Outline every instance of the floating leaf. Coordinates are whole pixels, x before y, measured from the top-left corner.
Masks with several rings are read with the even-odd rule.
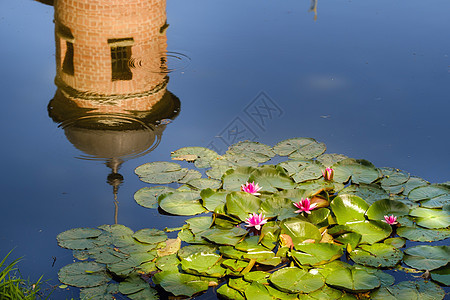
[[[79,287],[92,287],[99,286],[108,282],[112,279],[110,277],[106,272],[105,266],[94,262],[88,261],[90,262],[78,262],[67,265],[61,268],[58,273],[58,277],[61,282],[68,285]]]
[[[405,252],[404,263],[413,268],[421,270],[433,270],[446,265],[450,259],[450,246],[438,246],[421,245],[417,246],[411,247],[403,251]]]
[[[185,191],[181,192],[177,192],[169,194],[162,195],[159,199],[159,206],[165,211],[172,214],[179,215],[194,215],[199,214],[205,211],[205,208],[201,205],[200,200],[201,198],[199,192],[193,191]]]
[[[281,197],[270,197],[261,203],[260,213],[261,212],[267,217],[277,217],[278,220],[283,220],[291,217],[295,217],[297,215],[295,212],[295,208],[292,201],[288,199]]]
[[[366,214],[369,219],[376,220],[384,220],[384,216],[389,215],[393,215],[397,217],[407,215],[410,210],[404,203],[395,200],[383,199],[384,200],[379,200],[372,204],[367,211]]]
[[[181,265],[184,271],[191,274],[197,275],[201,275],[213,277],[223,277],[226,269],[220,266],[219,261],[221,257],[220,255],[213,253],[205,253],[199,252],[201,253],[195,253],[183,258],[181,261]]]
[[[291,293],[297,293],[301,292],[305,293],[309,293],[319,289],[324,285],[324,281],[323,277],[319,274],[313,274],[301,269],[294,267],[287,267],[289,268],[284,268],[273,273],[270,277],[270,282],[276,286],[279,290]]]
[[[183,178],[187,173],[189,169],[182,169],[180,165],[175,163],[169,162],[153,162],[151,163],[147,163],[140,166],[135,169],[135,172],[139,177],[142,181],[153,184],[166,184],[177,181]]]
[[[120,282],[119,287],[120,294],[121,293],[126,295],[135,293],[140,291],[146,288],[148,285],[141,277],[136,274],[126,277],[124,281]]]
[[[228,193],[223,191],[215,191],[211,189],[204,189],[206,190],[202,190],[200,194],[203,202],[203,206],[208,210],[210,211],[214,211],[217,207],[225,204],[226,202],[226,198]]]
[[[118,286],[118,284],[114,284],[110,283],[111,284],[104,284],[99,286],[87,288],[82,288],[80,291],[80,299],[92,299],[109,300],[113,300],[116,298],[112,295],[119,293]]]
[[[305,221],[303,221],[297,218],[290,218],[282,221],[280,225],[282,235],[283,234],[287,234],[292,238],[294,245],[298,245],[307,240],[311,239],[319,242],[322,236],[320,232],[317,227],[310,223]]]
[[[376,243],[372,245],[361,245],[350,253],[350,258],[356,263],[368,266],[375,267],[392,267],[399,263],[403,257],[403,253],[395,247],[386,244]]]
[[[395,238],[389,238],[384,241],[384,244],[390,245],[398,249],[403,247],[404,246],[406,242],[405,239],[397,237],[393,237]]]
[[[288,160],[288,161],[280,163],[279,166],[283,167],[294,180],[297,183],[303,182],[311,180],[318,179],[322,176],[322,171],[326,168],[318,162],[314,161],[306,161]]]
[[[178,183],[184,184],[187,183],[192,180],[196,179],[200,179],[202,176],[202,174],[198,171],[197,170],[193,170],[189,169],[185,176],[182,178],[178,180]]]
[[[337,154],[333,153],[331,154],[326,153],[317,157],[317,162],[318,161],[324,165],[326,167],[330,167],[336,163],[343,160],[349,158],[346,156],[341,154]]]
[[[245,299],[243,295],[238,291],[230,287],[226,284],[224,284],[218,289],[217,290],[217,294],[221,297],[228,300],[243,300]]]
[[[177,237],[176,239],[169,239],[165,242],[166,246],[163,248],[157,250],[157,253],[159,257],[161,257],[177,253],[181,246],[181,239]]]
[[[334,214],[335,214],[338,224],[344,224],[359,221],[365,221],[365,213],[369,206],[364,200],[357,196],[351,195],[347,195],[343,194],[338,196],[334,198],[330,205]]]
[[[206,216],[208,217],[199,217],[191,218],[185,221],[189,226],[189,229],[195,234],[206,230],[210,228],[212,224],[213,220],[210,216]]]
[[[275,154],[269,146],[257,142],[245,141],[241,141],[231,146],[227,152],[231,152],[233,153],[247,156],[259,163],[263,163],[271,159]]]
[[[410,177],[406,183],[404,185],[404,189],[403,193],[404,195],[408,195],[411,191],[417,187],[421,186],[425,186],[429,184],[427,181],[421,178],[417,177]]]
[[[450,286],[450,266],[448,263],[447,265],[440,268],[434,270],[429,273],[431,273],[431,277],[433,280],[443,284],[447,286]]]
[[[301,159],[309,159],[314,158],[320,155],[326,151],[326,147],[323,143],[319,143],[315,140],[311,138],[292,138],[280,142],[272,148],[275,153],[281,156],[289,156],[290,158]]]
[[[172,293],[176,296],[186,296],[190,297],[200,292],[204,291],[208,289],[208,282],[200,277],[188,274],[183,274],[176,271],[162,271],[154,275],[153,280],[156,284],[158,284],[168,292]]]
[[[431,242],[443,240],[450,237],[450,230],[446,229],[437,230],[421,228],[416,226],[414,227],[401,226],[401,227],[397,229],[397,234],[400,236],[412,241],[427,242]]]
[[[214,151],[210,149],[202,147],[185,147],[175,151],[171,153],[171,158],[174,160],[184,160],[190,162],[194,162],[197,168],[207,168],[211,166],[211,162],[215,160],[219,155]]]
[[[433,229],[446,228],[450,226],[450,215],[449,211],[445,210],[435,209],[430,209],[419,207],[411,210],[409,214],[410,216],[417,217],[416,220],[417,225],[428,228]]]
[[[309,265],[313,266],[327,263],[336,259],[337,259],[343,255],[342,247],[334,244],[324,243],[320,243],[318,244],[305,244],[295,245],[295,249],[299,251],[292,251],[291,254],[294,259],[301,265]]]
[[[306,215],[307,220],[312,223],[321,226],[327,226],[328,224],[328,220],[331,215],[330,210],[326,208],[320,208],[312,211],[311,210],[311,214]],[[313,199],[310,203],[314,203]]]
[[[343,189],[339,193],[339,195],[344,194],[355,195],[365,200],[369,204],[373,204],[376,200],[389,199],[389,194],[383,189],[379,185],[373,184],[360,184],[358,185],[351,185]]]
[[[381,283],[379,278],[375,274],[370,273],[365,270],[353,267],[349,267],[345,268],[340,268],[335,270],[329,274],[326,278],[326,283],[337,288],[342,289],[349,291],[356,292],[362,292],[369,291],[375,288],[380,286]]]
[[[273,300],[273,298],[269,293],[267,289],[263,284],[257,282],[253,282],[245,289],[244,294],[247,300]]]
[[[236,167],[238,168],[228,170],[223,176],[222,178],[223,182],[223,189],[231,191],[241,191],[241,186],[247,182],[250,175],[255,169],[256,168],[250,167]]]
[[[351,232],[349,233],[345,233],[341,235],[335,239],[336,241],[345,245],[346,245],[347,251],[350,252],[357,247],[360,242],[362,237],[361,234]]]
[[[240,221],[244,221],[249,215],[258,211],[260,207],[261,200],[257,197],[251,194],[244,192],[233,192],[228,194],[226,198],[226,209],[227,213],[239,217]]]
[[[259,168],[252,172],[251,176],[248,178],[249,182],[253,182],[258,183],[262,191],[273,192],[279,191],[276,189],[291,189],[295,187],[295,184],[290,177],[283,173],[279,167],[278,169],[273,166],[267,165],[268,166],[263,166]]]
[[[360,243],[365,243],[372,244],[382,240],[386,238],[391,234],[392,230],[391,226],[381,221],[360,221],[362,222],[357,222],[346,225],[350,230],[359,234],[362,236]]]
[[[158,197],[163,194],[169,193],[175,191],[175,189],[169,187],[161,186],[156,186],[154,187],[146,187],[142,188],[135,193],[134,196],[135,201],[140,205],[147,208],[157,208],[158,206]]]
[[[447,195],[447,197],[450,197],[450,189],[447,185],[431,184],[433,185],[420,186],[411,190],[409,194],[408,193],[408,198],[414,201],[419,201],[431,199],[442,196]]]
[[[163,231],[155,229],[151,228],[153,229],[143,229],[136,232],[133,235],[134,238],[143,243],[154,244],[156,244],[164,241],[167,240],[167,236]]]
[[[156,266],[159,270],[166,271],[174,270],[178,270],[178,266],[180,262],[180,260],[178,259],[176,254],[172,254],[167,256],[162,257],[158,257],[156,261]]]
[[[436,300],[443,299],[446,293],[437,285],[431,282],[421,281],[403,281],[393,286],[380,288],[380,289],[375,291],[370,294],[370,299],[379,300],[413,299]]]
[[[216,228],[210,229],[205,231],[201,233],[201,236],[205,238],[214,243],[222,245],[228,245],[235,246],[242,238],[242,237],[248,233],[247,230],[237,227],[232,228],[234,229],[228,230],[224,230]]]
[[[96,237],[100,236],[102,232],[101,230],[90,228],[74,228],[60,233],[57,237],[58,245],[64,248],[75,250],[83,250],[92,248],[96,246]]]
[[[218,189],[221,185],[221,181],[213,179],[203,178],[199,178],[197,179],[193,179],[187,182],[188,185],[191,186],[196,189],[201,190],[209,188],[214,189]]]
[[[380,183],[382,188],[391,193],[397,194],[403,191],[404,190],[404,186],[403,185],[407,182],[410,177],[410,174],[404,171],[398,169],[390,168],[381,168],[378,170],[380,170],[383,176]]]
[[[357,160],[349,158],[341,161],[333,165],[332,167],[334,171],[334,181],[345,183],[351,178],[352,182],[357,184],[364,183],[369,184],[379,178],[379,173],[377,169],[369,162],[365,160]]]

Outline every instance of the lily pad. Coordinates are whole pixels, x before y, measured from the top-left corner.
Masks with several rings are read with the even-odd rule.
[[[391,226],[381,221],[361,221],[353,223],[346,225],[350,230],[359,234],[362,236],[360,243],[365,243],[372,244],[382,240],[386,238],[391,234],[392,230]]]
[[[178,160],[183,161],[193,162],[197,168],[207,168],[211,166],[211,162],[215,160],[219,155],[214,151],[210,149],[202,147],[185,147],[175,151],[171,153],[172,160]]]
[[[350,253],[350,258],[356,263],[377,268],[382,267],[392,267],[399,263],[403,257],[403,253],[395,247],[383,243],[376,243],[372,245],[361,245]]]
[[[421,178],[417,177],[411,176],[408,180],[404,185],[404,189],[403,193],[404,195],[408,195],[411,191],[412,190],[420,186],[424,186],[429,185],[429,182]]]
[[[164,241],[167,240],[167,236],[163,231],[155,229],[151,228],[153,229],[143,229],[136,232],[133,235],[134,238],[143,243],[154,244],[156,244]]]
[[[388,300],[405,299],[436,300],[443,299],[446,293],[439,286],[432,282],[422,281],[403,281],[393,286],[380,288],[380,289],[375,291],[370,294],[370,299],[379,300]]]
[[[411,216],[416,217],[416,224],[423,227],[427,228],[432,229],[446,228],[450,226],[450,215],[449,211],[442,209],[443,210],[437,209],[430,209],[419,207],[411,210],[409,214]]]
[[[163,195],[159,198],[159,206],[165,211],[172,214],[177,215],[194,215],[199,214],[205,211],[205,209],[202,205],[200,201],[201,198],[199,192],[193,191],[182,191]]]
[[[109,300],[113,300],[116,298],[112,295],[119,293],[118,286],[118,284],[114,284],[110,283],[112,284],[104,284],[99,286],[87,288],[82,288],[80,291],[80,299],[92,299]]]
[[[254,167],[236,167],[238,168],[227,170],[229,171],[225,172],[222,178],[223,182],[223,189],[230,191],[241,191],[241,185],[246,183],[251,174],[255,169]]]
[[[251,176],[248,178],[249,182],[253,182],[258,183],[262,191],[275,192],[279,189],[291,189],[295,187],[295,184],[291,178],[284,173],[281,168],[277,168],[273,166],[267,165],[268,166],[263,166],[259,168],[252,172]]]
[[[246,141],[241,141],[231,146],[227,152],[231,152],[233,153],[247,156],[259,163],[263,163],[266,162],[276,155],[275,154],[270,147],[264,144],[256,142]]]
[[[119,287],[120,294],[121,293],[126,295],[135,293],[140,291],[144,289],[148,286],[149,286],[141,277],[136,274],[126,277],[124,281],[120,282]]]
[[[177,183],[185,184],[191,180],[198,179],[202,177],[202,175],[199,171],[195,170],[189,169],[185,176],[177,181],[179,182]]]
[[[226,198],[228,193],[223,191],[217,191],[210,189],[204,189],[206,190],[202,190],[200,194],[202,199],[203,205],[206,209],[210,211],[214,211],[217,207],[225,204],[226,202]]]
[[[90,262],[76,262],[65,266],[60,269],[58,273],[58,277],[61,282],[68,285],[79,287],[92,287],[99,286],[108,282],[111,280],[111,277],[107,274],[105,266],[97,263],[89,261]]]
[[[408,214],[410,210],[407,205],[399,201],[386,199],[382,199],[384,200],[379,200],[372,204],[367,211],[366,214],[369,219],[376,220],[384,220],[384,216],[389,215],[393,215],[398,217],[403,216]]]
[[[273,151],[277,154],[281,156],[288,156],[292,159],[309,159],[314,158],[322,154],[326,151],[326,147],[324,143],[319,143],[315,140],[311,138],[292,138],[280,142],[273,147]]]
[[[249,214],[254,213],[258,211],[260,207],[261,201],[259,198],[248,193],[242,192],[233,192],[228,194],[226,198],[226,209],[227,213],[239,217],[240,221],[245,221]]]
[[[297,215],[295,212],[295,208],[292,201],[288,199],[281,197],[275,197],[277,196],[268,198],[263,202],[262,201],[260,211],[267,217],[277,217],[278,220],[282,220],[293,217]]]
[[[213,277],[223,277],[225,273],[226,269],[221,266],[219,262],[221,256],[217,254],[213,253],[195,253],[183,258],[181,262],[181,266],[186,273],[197,275],[201,275]]]
[[[438,282],[447,286],[450,286],[450,266],[448,263],[447,265],[440,268],[434,270],[429,273],[431,273],[431,277],[434,281]]]
[[[446,229],[435,229],[437,230],[421,228],[417,226],[413,227],[402,226],[397,229],[397,234],[400,236],[412,241],[427,242],[431,242],[443,240],[450,237],[450,230]]]
[[[332,168],[334,171],[334,181],[345,183],[351,178],[352,182],[358,184],[362,183],[369,184],[373,182],[378,179],[380,175],[377,169],[369,161],[363,160],[357,160],[349,158],[341,161],[333,165]]]
[[[140,205],[147,208],[157,208],[158,206],[158,197],[163,194],[170,193],[175,191],[175,189],[169,187],[161,186],[156,186],[154,187],[146,187],[142,188],[135,193],[134,196],[135,201]]]
[[[360,184],[358,185],[351,185],[343,189],[339,193],[338,195],[345,194],[355,195],[365,200],[368,204],[372,204],[379,200],[385,199],[389,199],[389,194],[377,184]]]
[[[433,184],[431,185],[421,186],[413,189],[408,195],[408,198],[414,201],[418,201],[427,200],[442,196],[447,195],[447,199],[450,199],[450,189],[449,187],[445,185]]]
[[[262,284],[257,282],[253,282],[245,289],[244,294],[247,300],[273,300],[273,298],[270,294],[266,287]]]
[[[213,228],[205,231],[201,233],[201,236],[214,243],[222,245],[228,245],[235,246],[242,238],[242,237],[248,233],[247,230],[237,227],[234,228],[230,230],[224,230],[216,228]]]
[[[343,224],[366,220],[365,219],[365,213],[369,207],[369,206],[364,200],[357,196],[351,195],[347,195],[343,194],[338,196],[334,198],[330,205],[334,214],[335,214],[338,224]]]
[[[92,248],[96,246],[96,238],[103,232],[97,229],[91,228],[74,228],[60,233],[57,237],[58,245],[64,248],[75,250],[83,250]]]
[[[185,296],[192,297],[193,295],[208,289],[208,282],[200,277],[188,274],[183,274],[176,271],[162,271],[154,275],[153,280],[156,284],[158,284],[168,292],[172,293],[176,296]]]
[[[328,152],[317,157],[317,161],[319,161],[323,165],[326,167],[330,167],[336,163],[343,160],[348,158],[347,156],[340,154],[333,153],[329,154]]]
[[[322,236],[318,228],[309,222],[303,221],[297,218],[290,218],[282,221],[280,225],[281,233],[289,235],[292,239],[294,246],[300,244],[306,240],[310,240],[311,239],[319,242]]]
[[[326,278],[326,283],[331,286],[353,292],[362,292],[369,291],[380,286],[381,282],[377,276],[362,269],[352,267],[344,268],[337,269],[330,273]]]
[[[324,278],[319,274],[313,274],[301,269],[294,267],[288,267],[277,271],[272,274],[269,279],[272,284],[279,289],[286,292],[293,293],[309,293],[319,289],[324,285]]]
[[[193,179],[187,182],[188,185],[196,189],[201,190],[209,188],[214,189],[218,189],[221,185],[221,181],[213,179],[203,178],[199,178],[197,179]]]
[[[219,289],[217,289],[217,293],[221,298],[229,300],[245,300],[244,296],[238,291],[230,287],[226,284],[219,286]]]
[[[445,266],[449,262],[450,258],[450,246],[438,246],[421,245],[417,246],[411,247],[405,250],[404,263],[413,268],[421,270],[433,270]]]
[[[187,173],[188,169],[183,168],[178,164],[170,162],[159,162],[146,163],[140,166],[135,169],[135,172],[139,177],[142,181],[153,184],[166,184],[176,182],[184,177]]]
[[[294,259],[301,265],[310,265],[312,266],[317,265],[324,264],[337,259],[343,255],[342,247],[334,244],[325,243],[321,243],[317,244],[313,243],[314,244],[305,244],[295,245],[295,249],[298,251],[292,251],[291,254]]]

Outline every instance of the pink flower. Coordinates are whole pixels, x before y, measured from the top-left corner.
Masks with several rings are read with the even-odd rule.
[[[382,219],[382,221],[390,225],[393,225],[398,224],[397,219],[397,217],[393,215],[387,216],[386,214],[383,221]]]
[[[263,188],[258,186],[260,185],[253,183],[255,182],[249,183],[247,182],[246,184],[242,184],[241,186],[241,190],[245,192],[249,193],[256,196],[259,195],[261,194],[257,192]]]
[[[257,213],[252,213],[254,214],[250,214],[248,218],[247,218],[245,222],[247,223],[246,227],[255,227],[255,229],[260,230],[262,225],[263,225],[268,222],[266,218],[265,220],[265,216],[261,213],[259,216]]]
[[[293,205],[298,208],[300,209],[294,212],[297,213],[306,212],[307,214],[311,214],[311,210],[313,210],[317,205],[316,203],[312,204],[311,203],[309,198],[305,198],[304,200],[303,198],[298,202],[294,202]]]
[[[334,172],[334,170],[332,168],[328,167],[324,170],[326,171],[322,171],[323,176],[326,181],[330,181],[333,180]]]

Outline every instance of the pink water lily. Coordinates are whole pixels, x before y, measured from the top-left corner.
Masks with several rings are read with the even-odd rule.
[[[246,182],[246,184],[242,184],[241,186],[241,190],[244,192],[246,192],[256,196],[259,195],[261,194],[257,192],[263,188],[259,186],[256,182],[256,185],[253,181],[252,183]]]
[[[385,215],[383,220],[382,221],[390,225],[393,225],[398,224],[397,219],[397,217],[393,215],[387,216],[389,215]]]
[[[254,214],[250,214],[248,218],[247,218],[245,222],[247,223],[246,227],[253,227],[258,230],[260,230],[262,225],[265,225],[263,224],[267,223],[267,219],[265,219],[265,217],[262,213],[258,215],[257,213],[252,213]]]
[[[303,198],[298,202],[294,202],[293,205],[298,208],[300,209],[294,212],[297,213],[299,213],[304,212],[308,214],[311,214],[311,210],[313,210],[317,205],[316,203],[312,204],[309,198],[305,198],[304,200]]]
[[[333,180],[334,174],[334,170],[332,168],[328,167],[323,171],[322,172],[323,176],[326,181],[330,181]]]

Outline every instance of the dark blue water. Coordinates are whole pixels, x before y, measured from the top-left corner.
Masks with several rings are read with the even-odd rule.
[[[167,30],[168,50],[185,54],[192,60],[187,68],[170,73],[168,89],[180,99],[181,112],[164,130],[159,146],[147,155],[124,162],[120,170],[124,180],[118,191],[118,222],[135,230],[152,227],[180,226],[183,220],[159,215],[156,210],[143,209],[133,201],[133,193],[145,185],[133,173],[134,168],[143,163],[170,159],[170,152],[185,146],[204,146],[210,144],[223,152],[232,138],[226,135],[228,129],[236,125],[246,129],[240,136],[271,145],[290,137],[312,137],[326,144],[328,153],[341,153],[353,158],[365,158],[379,167],[396,167],[432,182],[448,182],[449,151],[450,71],[450,41],[448,37],[450,2],[445,0],[427,1],[318,1],[316,21],[308,1],[193,1],[167,0],[167,17],[170,25]],[[84,154],[68,141],[63,130],[48,116],[47,105],[55,94],[55,48],[53,7],[29,0],[0,2],[0,67],[2,109],[0,113],[2,170],[1,175],[0,258],[14,248],[13,257],[23,257],[20,267],[23,276],[36,279],[43,275],[52,284],[58,284],[56,275],[58,270],[72,261],[72,252],[58,247],[55,235],[73,227],[93,227],[114,222],[113,188],[106,182],[110,171],[103,161],[78,159]],[[260,118],[251,115],[259,100],[271,104],[273,114]],[[59,297],[75,297],[76,293],[69,292]]]

